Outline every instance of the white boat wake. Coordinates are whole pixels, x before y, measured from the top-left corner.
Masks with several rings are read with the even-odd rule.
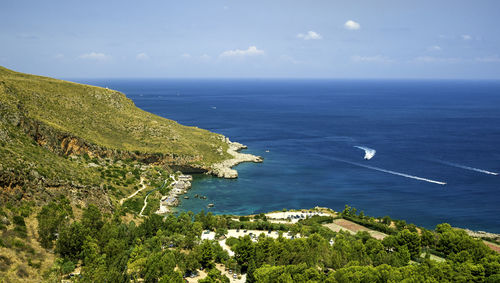
[[[375,153],[376,155],[376,150],[374,149],[362,146],[353,146],[355,147],[365,151],[365,154],[364,158],[365,160],[369,160],[374,157]]]
[[[334,158],[333,159],[353,165],[362,167],[378,171],[395,175],[413,179],[427,182],[442,185],[446,185],[446,182],[443,182],[425,178],[420,177],[407,174],[381,168],[376,167],[348,161],[342,159]]]
[[[482,169],[472,167],[454,163],[450,162],[442,161],[438,160],[434,160],[434,161],[442,164],[447,165],[454,167],[472,171],[478,172],[491,175],[499,175],[499,173],[489,171]]]

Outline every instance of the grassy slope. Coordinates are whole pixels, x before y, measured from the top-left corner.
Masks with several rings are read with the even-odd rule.
[[[30,117],[43,122],[55,128],[82,138],[92,143],[109,148],[150,153],[170,153],[183,156],[195,156],[200,157],[199,165],[208,165],[228,158],[226,151],[227,145],[221,141],[219,135],[194,127],[186,127],[175,122],[144,111],[136,107],[131,100],[121,93],[112,90],[43,77],[19,73],[0,67],[0,81],[3,85],[0,89],[0,102],[7,100],[18,100],[23,106],[26,115]],[[13,98],[5,94],[7,88],[14,96]],[[217,148],[221,148],[222,155],[217,152]]]

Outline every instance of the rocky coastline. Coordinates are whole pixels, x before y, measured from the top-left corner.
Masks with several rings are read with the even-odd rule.
[[[220,178],[233,179],[238,177],[238,172],[234,169],[231,168],[243,162],[250,162],[259,163],[263,162],[263,158],[255,155],[244,153],[239,152],[248,147],[238,142],[231,142],[226,136],[225,141],[228,145],[227,153],[234,157],[213,165],[212,169],[209,173]]]
[[[172,175],[168,177],[174,181],[170,184],[170,190],[168,194],[163,196],[160,201],[160,206],[156,214],[165,214],[170,212],[169,207],[173,207],[178,206],[179,202],[178,198],[182,195],[186,193],[191,188],[192,176],[190,175],[185,175],[178,172],[177,175]]]

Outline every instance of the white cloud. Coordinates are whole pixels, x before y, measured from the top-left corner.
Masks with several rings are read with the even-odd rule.
[[[359,30],[361,27],[359,23],[352,20],[349,20],[344,23],[344,27],[349,30]]]
[[[363,62],[382,63],[388,63],[393,62],[393,60],[385,56],[380,55],[370,56],[363,56],[356,55],[351,57],[351,59],[355,62]]]
[[[220,54],[220,57],[235,57],[248,56],[263,55],[265,52],[263,50],[259,49],[255,46],[251,46],[247,48],[249,49],[243,50],[239,49],[231,50],[224,51],[224,52]]]
[[[211,55],[210,57],[208,54],[204,54],[200,56],[201,59],[207,61],[211,59]]]
[[[102,61],[106,60],[110,58],[109,56],[103,53],[91,52],[92,53],[88,53],[80,55],[79,58],[84,59],[100,61]]]
[[[440,51],[443,49],[439,46],[435,45],[433,46],[431,46],[426,49],[429,51]]]
[[[65,58],[64,54],[58,53],[60,54],[57,54],[53,57],[56,59],[60,59],[58,60],[63,59]]]
[[[191,55],[188,53],[184,53],[180,56],[183,58],[191,58]]]
[[[479,62],[490,63],[495,63],[500,62],[500,57],[497,55],[491,55],[493,56],[479,57],[475,58],[475,61]]]
[[[140,53],[136,55],[136,59],[139,60],[149,60],[150,57],[145,53]]]
[[[465,40],[471,40],[472,38],[472,36],[467,34],[465,34],[461,35],[462,39]]]
[[[322,39],[322,36],[318,33],[314,31],[309,31],[305,34],[301,33],[297,34],[297,38],[300,38],[306,40],[317,40]]]
[[[426,63],[456,63],[461,61],[461,59],[457,58],[445,58],[441,57],[425,56],[421,56],[417,57],[412,60],[413,62]]]

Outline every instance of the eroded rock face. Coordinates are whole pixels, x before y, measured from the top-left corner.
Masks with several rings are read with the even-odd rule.
[[[139,161],[148,164],[152,164],[165,165],[171,167],[175,170],[179,170],[188,173],[205,173],[210,169],[194,163],[202,160],[202,156],[182,156],[175,154],[151,153],[146,153],[135,151],[131,151],[111,149],[96,145],[81,138],[65,133],[63,133],[48,126],[41,122],[27,118],[23,118],[21,124],[25,132],[30,136],[41,146],[59,155],[65,156],[80,155],[87,155],[92,158],[95,157],[117,159],[130,159]]]

